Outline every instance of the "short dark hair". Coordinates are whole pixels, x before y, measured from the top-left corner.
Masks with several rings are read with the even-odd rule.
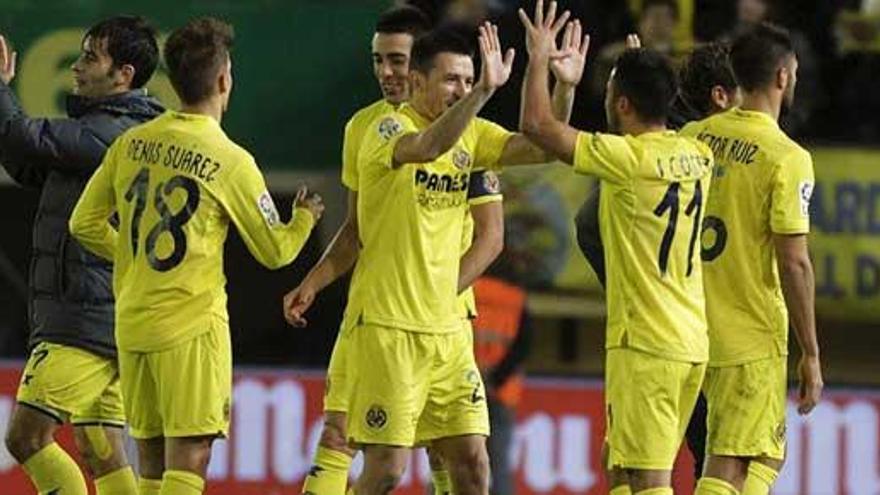
[[[408,6],[391,7],[381,14],[377,20],[375,27],[375,32],[385,34],[409,34],[414,37],[418,37],[431,29],[431,22],[425,13],[416,7]]]
[[[158,64],[159,54],[156,29],[143,17],[122,15],[109,18],[101,21],[90,28],[84,36],[83,41],[87,38],[95,40],[107,39],[107,51],[113,62],[113,67],[118,68],[124,65],[131,65],[135,71],[131,84],[131,88],[139,88],[146,84],[152,76]]]
[[[730,50],[729,45],[719,42],[712,42],[695,48],[691,53],[680,70],[679,75],[681,97],[698,112],[704,116],[709,114],[713,110],[712,89],[716,86],[720,86],[729,92],[735,90],[738,84],[729,58]]]
[[[677,0],[643,0],[642,6],[640,15],[643,15],[649,8],[656,7],[665,7],[671,10],[674,19],[678,20],[680,15],[679,6]]]
[[[227,62],[234,40],[234,31],[231,25],[213,17],[202,17],[191,21],[171,34],[166,43],[164,53],[171,83],[182,102],[189,104],[199,103],[211,96],[214,88],[214,81]]]
[[[668,59],[657,51],[646,48],[638,48],[625,50],[618,59],[615,68],[615,75],[612,89],[614,97],[624,96],[629,100],[638,115],[643,119],[650,122],[660,122],[665,123],[669,114],[672,102],[677,92],[677,86],[676,75]]]
[[[737,79],[745,91],[754,91],[765,87],[772,82],[778,69],[783,63],[786,58],[794,54],[794,46],[789,32],[785,29],[776,25],[764,22],[758,25],[736,38],[732,43],[730,57],[732,66]]]
[[[441,53],[451,53],[473,57],[474,47],[458,26],[443,25],[416,39],[412,48],[411,61],[412,69],[425,73],[429,72],[433,67],[435,57]]]

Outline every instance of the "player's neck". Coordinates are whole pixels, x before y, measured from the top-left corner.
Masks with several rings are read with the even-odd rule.
[[[204,115],[214,118],[218,123],[222,122],[223,109],[222,104],[218,99],[211,98],[195,104],[183,104],[180,111],[184,113]]]
[[[773,95],[763,92],[743,92],[743,98],[740,107],[742,110],[760,112],[770,115],[774,120],[778,120],[780,114],[781,100]]]
[[[647,123],[635,120],[633,120],[622,127],[622,134],[636,136],[647,133],[656,132],[663,132],[667,130],[666,124],[654,123]]]

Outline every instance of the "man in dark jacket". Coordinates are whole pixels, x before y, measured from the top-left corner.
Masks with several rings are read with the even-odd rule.
[[[114,337],[114,312],[111,279],[112,266],[82,248],[67,232],[68,218],[83,189],[111,142],[127,129],[157,116],[163,108],[141,88],[151,78],[158,61],[156,31],[140,17],[114,17],[94,25],[84,36],[79,57],[72,67],[76,90],[67,102],[68,118],[48,119],[27,117],[8,85],[15,74],[15,55],[0,36],[0,163],[14,180],[22,186],[40,189],[41,195],[33,232],[33,250],[29,281],[30,357],[23,371],[15,409],[6,434],[6,446],[14,458],[21,464],[40,493],[87,494],[86,482],[76,463],[55,441],[53,436],[63,421],[73,422],[76,444],[96,485],[98,494],[137,494],[137,484],[123,449],[124,413],[120,394]]]

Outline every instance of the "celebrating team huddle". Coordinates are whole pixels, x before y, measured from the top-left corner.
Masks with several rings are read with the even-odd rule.
[[[348,193],[347,215],[321,258],[283,299],[284,316],[292,326],[307,326],[307,313],[323,289],[353,269],[347,304],[327,372],[323,432],[302,492],[311,495],[384,494],[398,486],[413,448],[428,448],[435,494],[485,495],[490,492],[486,437],[490,435],[486,393],[473,350],[474,282],[501,252],[504,230],[500,173],[507,167],[558,162],[599,180],[601,193],[584,205],[591,224],[578,235],[605,288],[607,299],[604,457],[610,494],[671,495],[672,467],[695,409],[706,407],[705,435],[688,444],[705,464],[695,494],[768,494],[784,461],[787,335],[790,321],[801,349],[799,412],[806,415],[820,399],[822,382],[813,308],[814,277],[806,248],[813,177],[811,155],[778,129],[780,109],[792,104],[798,63],[786,31],[765,24],[724,46],[697,47],[681,72],[683,80],[707,58],[734,76],[684,90],[669,60],[630,37],[608,80],[604,101],[609,133],[582,132],[569,125],[576,88],[583,77],[590,41],[580,21],[539,0],[532,17],[520,10],[528,54],[518,133],[477,116],[511,76],[515,52],[505,48],[494,24],[433,26],[417,8],[395,7],[379,16],[372,42],[373,69],[383,98],[353,114],[344,131],[341,180]],[[58,423],[70,420],[98,494],[193,495],[204,492],[212,442],[229,432],[232,361],[222,248],[231,222],[256,260],[272,270],[293,263],[325,209],[319,195],[300,189],[289,221],[283,222],[253,157],[224,133],[221,124],[233,87],[231,26],[213,18],[199,18],[170,34],[163,54],[181,109],[165,110],[139,90],[155,68],[158,51],[154,33],[141,18],[118,17],[88,31],[75,71],[86,110],[61,121],[65,132],[94,135],[94,142],[53,144],[49,158],[36,139],[23,139],[14,147],[0,135],[3,164],[18,183],[34,182],[46,192],[78,166],[66,215],[44,229],[81,247],[82,266],[90,266],[91,294],[113,279],[100,318],[82,311],[59,316],[43,302],[6,442],[41,494],[86,494],[86,483],[75,462],[52,439]],[[33,133],[42,119],[3,115],[16,60],[0,37],[0,116]],[[679,131],[668,129],[678,99],[703,110]],[[125,458],[120,427],[126,424],[138,447],[138,476]],[[362,473],[349,487],[349,470],[357,451],[365,457]],[[70,365],[90,370],[88,379],[71,379]],[[52,333],[60,320],[69,324],[67,333]],[[140,111],[118,112],[121,100]],[[13,160],[6,149],[30,150]]]

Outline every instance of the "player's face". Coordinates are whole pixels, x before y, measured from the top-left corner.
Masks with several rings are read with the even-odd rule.
[[[124,83],[121,79],[120,70],[113,67],[113,61],[107,49],[107,39],[95,39],[88,35],[82,43],[80,55],[71,67],[74,74],[74,85],[73,92],[78,95],[91,98],[102,97],[117,93],[127,88],[121,87]]]
[[[471,91],[474,83],[474,67],[472,58],[467,55],[448,53],[440,53],[434,59],[433,67],[424,79],[423,100],[430,118],[437,118],[444,112]]]
[[[412,35],[404,33],[375,33],[372,42],[372,53],[374,74],[380,86],[384,99],[393,104],[399,104],[409,99],[409,85],[408,81],[410,57],[413,41]]]
[[[792,106],[794,102],[794,97],[797,80],[797,76],[798,62],[796,56],[792,55],[786,59],[784,67],[788,74],[786,86],[783,93],[782,105],[785,110],[789,110]]]

